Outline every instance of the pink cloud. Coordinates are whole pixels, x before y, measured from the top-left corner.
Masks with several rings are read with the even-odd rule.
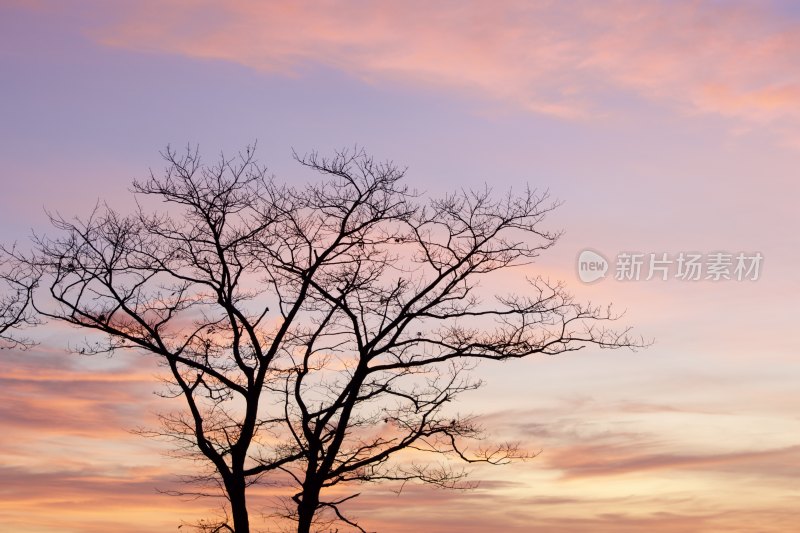
[[[171,474],[156,468],[121,468],[115,473],[84,467],[67,470],[55,464],[53,470],[41,471],[11,467],[0,467],[0,514],[4,528],[10,531],[64,531],[86,533],[113,531],[124,533],[167,531],[175,530],[182,520],[211,515],[208,502],[193,502],[156,494],[156,487],[163,490],[181,488]]]
[[[800,24],[782,19],[765,4],[641,2],[630,1],[563,3],[545,2],[472,2],[433,5],[421,2],[339,3],[231,1],[222,5],[172,0],[168,2],[141,2],[116,14],[117,22],[90,30],[104,44],[134,49],[182,54],[192,57],[232,61],[255,69],[293,75],[312,65],[326,65],[373,83],[432,87],[484,98],[506,107],[568,118],[597,117],[619,112],[608,103],[608,95],[632,96],[662,103],[686,113],[709,113],[734,119],[740,129],[768,124],[795,131],[800,114]]]
[[[134,355],[118,357],[115,364],[108,364],[111,368],[91,370],[85,367],[91,359],[56,351],[48,352],[46,348],[40,347],[26,353],[14,352],[4,354],[4,366],[0,374],[0,385],[3,391],[3,400],[0,404],[0,419],[8,431],[0,437],[0,442],[25,440],[29,441],[47,435],[78,435],[99,438],[126,435],[128,431],[140,425],[156,423],[152,415],[157,403],[165,408],[167,402],[158,402],[152,393],[158,389],[155,366],[151,360],[144,360]]]
[[[747,471],[765,476],[789,476],[796,477],[800,472],[795,468],[786,466],[797,464],[800,459],[800,446],[792,446],[778,449],[746,451],[731,453],[702,454],[668,453],[652,452],[648,447],[637,444],[625,445],[607,445],[599,444],[571,446],[557,450],[547,456],[548,466],[563,472],[565,479],[574,479],[597,476],[608,476],[647,472],[655,470],[682,470],[689,469],[712,470],[723,472],[738,472]]]
[[[703,406],[627,402],[608,406],[585,396],[558,401],[537,410],[508,411],[484,417],[492,438],[515,433],[545,452],[530,463],[476,471],[473,479],[482,481],[475,491],[444,491],[408,484],[398,497],[388,486],[348,487],[348,491],[364,493],[345,509],[369,529],[395,533],[416,529],[429,532],[541,531],[554,532],[583,530],[617,532],[646,530],[675,533],[690,530],[728,530],[740,523],[758,524],[759,531],[780,531],[798,515],[782,502],[782,491],[798,473],[785,465],[797,464],[798,447],[732,452],[685,452],[681,443],[666,443],[646,431],[594,422],[601,416],[624,417],[627,413],[642,414],[706,413]],[[140,358],[122,359],[105,369],[87,370],[87,360],[44,350],[38,354],[9,354],[3,383],[6,402],[0,409],[6,433],[0,440],[8,467],[0,470],[0,519],[15,531],[152,532],[174,529],[180,521],[213,514],[214,501],[189,502],[156,494],[156,490],[182,489],[175,474],[193,471],[194,465],[162,460],[155,449],[143,450],[138,457],[127,456],[123,450],[143,449],[148,441],[124,433],[158,405],[142,401],[153,384]],[[743,482],[756,478],[762,499],[745,510],[717,495],[709,512],[697,512],[700,504],[692,494],[691,480],[701,476],[705,483],[720,483],[730,474]],[[637,479],[646,483],[668,479],[677,472],[703,472],[675,489],[637,492]],[[288,490],[285,486],[263,486],[250,491],[255,515]],[[631,495],[605,494],[610,479],[627,474]],[[535,482],[536,476],[545,476],[546,483]]]

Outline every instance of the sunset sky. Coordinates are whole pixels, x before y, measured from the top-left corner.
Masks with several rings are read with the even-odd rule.
[[[293,2],[156,0],[118,1],[0,0],[0,242],[23,242],[32,231],[48,232],[47,211],[83,215],[101,199],[123,211],[131,207],[130,182],[164,166],[158,153],[167,145],[198,145],[208,161],[257,141],[257,155],[278,178],[297,185],[315,178],[292,161],[292,151],[328,153],[357,144],[376,157],[408,166],[408,183],[432,196],[486,184],[501,192],[530,184],[565,202],[544,223],[565,236],[525,272],[563,280],[578,299],[626,310],[623,322],[655,344],[639,352],[588,349],[560,356],[480,366],[487,385],[464,399],[463,411],[484,414],[483,424],[493,437],[518,440],[540,455],[525,463],[474,470],[480,488],[465,494],[409,485],[399,497],[384,486],[367,487],[348,509],[370,529],[382,532],[795,532],[800,522],[800,237],[800,2],[672,1]],[[158,492],[176,488],[192,467],[163,455],[169,445],[130,433],[175,405],[155,395],[157,366],[135,353],[87,359],[67,352],[83,335],[56,323],[36,333],[40,344],[30,351],[0,351],[0,530],[21,533],[149,533],[175,531],[182,522],[214,513],[214,501],[184,501]],[[587,285],[577,277],[577,256],[588,248],[613,261],[619,253],[759,253],[764,257],[758,280],[615,280],[613,263],[606,279]],[[253,512],[271,498],[266,488],[254,490]]]

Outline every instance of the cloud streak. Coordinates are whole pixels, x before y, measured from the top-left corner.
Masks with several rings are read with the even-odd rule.
[[[776,449],[709,454],[659,453],[648,452],[648,447],[635,444],[624,445],[589,445],[565,447],[550,454],[546,458],[549,467],[563,472],[564,479],[572,480],[589,477],[639,474],[657,470],[711,470],[720,472],[739,473],[746,472],[763,476],[796,477],[800,472],[797,468],[788,465],[800,464],[800,445]]]
[[[432,4],[420,2],[340,3],[231,1],[223,5],[172,0],[158,3],[159,17],[151,16],[155,4],[146,1],[120,11],[111,22],[91,29],[92,35],[104,44],[139,50],[173,53],[198,58],[232,61],[261,71],[294,75],[316,65],[336,69],[372,83],[439,89],[480,97],[505,107],[571,119],[593,118],[625,113],[618,101],[639,99],[654,102],[685,114],[711,114],[733,119],[739,131],[767,126],[795,134],[800,115],[800,23],[785,17],[772,5],[741,2],[638,2],[622,0],[611,2],[468,2]]]

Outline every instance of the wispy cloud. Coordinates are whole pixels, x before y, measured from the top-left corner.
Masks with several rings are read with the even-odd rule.
[[[779,130],[797,131],[800,107],[800,24],[774,11],[776,4],[739,2],[638,2],[622,0],[611,2],[467,2],[436,4],[420,2],[344,3],[234,1],[223,4],[174,0],[156,4],[145,0],[118,12],[113,23],[90,29],[91,34],[107,45],[236,62],[259,70],[295,75],[317,64],[336,69],[373,83],[398,84],[454,91],[515,108],[572,119],[626,113],[619,102],[632,98],[656,102],[683,113],[708,113],[733,119],[738,130],[769,126]]]
[[[798,516],[781,496],[800,472],[787,465],[800,464],[800,446],[727,450],[721,447],[691,451],[692,447],[636,424],[639,416],[702,416],[710,420],[733,415],[711,411],[701,404],[641,401],[603,402],[585,395],[553,400],[541,408],[504,411],[483,417],[491,439],[519,438],[542,455],[527,464],[475,470],[473,480],[480,482],[477,491],[444,491],[412,485],[405,486],[399,496],[385,486],[373,487],[348,504],[346,511],[369,526],[390,533],[415,529],[442,533],[455,530],[476,533],[494,530],[563,532],[581,530],[608,532],[642,531],[673,532],[708,529],[736,531],[740,523],[757,523],[760,531],[779,531]],[[127,451],[142,448],[147,443],[124,432],[147,418],[159,405],[141,401],[153,385],[151,374],[139,359],[123,357],[108,368],[88,369],[86,359],[44,350],[39,353],[8,354],[9,364],[1,375],[5,401],[0,410],[6,430],[0,441],[6,467],[0,469],[0,515],[8,526],[23,531],[67,531],[89,533],[112,530],[126,533],[174,529],[181,519],[212,515],[209,501],[189,502],[156,494],[156,490],[183,488],[175,475],[180,469],[175,461],[165,462],[153,447],[132,458]],[[724,487],[734,478],[761,494],[744,509],[742,500],[697,494],[695,485],[700,477],[705,485]],[[286,487],[268,486],[251,491],[254,509],[267,509],[271,500],[286,493]],[[652,483],[666,485],[653,491]]]
[[[155,380],[156,367],[134,356],[128,359],[120,357],[112,368],[91,370],[82,366],[88,361],[62,353],[35,350],[29,353],[4,354],[4,367],[0,374],[0,386],[4,392],[4,401],[0,403],[0,417],[7,431],[0,437],[0,441],[30,441],[28,433],[34,433],[40,437],[47,434],[66,435],[89,435],[95,438],[124,435],[136,426],[153,421],[149,409],[154,409],[153,392],[158,386]]]
[[[562,471],[565,479],[575,479],[587,477],[620,475],[635,473],[644,473],[655,470],[683,470],[687,469],[710,470],[721,472],[741,472],[745,471],[763,476],[796,477],[800,472],[797,468],[786,466],[800,463],[800,445],[776,449],[748,451],[732,453],[710,453],[696,454],[655,452],[638,444],[608,445],[593,445],[571,446],[556,450],[547,456],[548,467]]]
[[[107,471],[85,467],[67,470],[55,466],[52,470],[42,471],[12,467],[0,467],[0,514],[3,518],[3,527],[10,531],[25,531],[98,533],[104,531],[115,531],[123,533],[139,533],[143,531],[175,530],[182,518],[187,519],[208,513],[208,502],[199,503],[156,494],[155,486],[163,490],[178,488],[175,478],[164,470],[156,468],[122,468],[112,474]]]

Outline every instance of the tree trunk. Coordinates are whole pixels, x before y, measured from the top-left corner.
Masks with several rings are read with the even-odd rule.
[[[229,484],[226,488],[230,501],[234,533],[250,533],[248,510],[247,511],[245,492],[245,482],[243,480]]]
[[[304,489],[302,500],[298,506],[298,533],[310,533],[314,515],[317,509],[319,498],[319,491]]]

